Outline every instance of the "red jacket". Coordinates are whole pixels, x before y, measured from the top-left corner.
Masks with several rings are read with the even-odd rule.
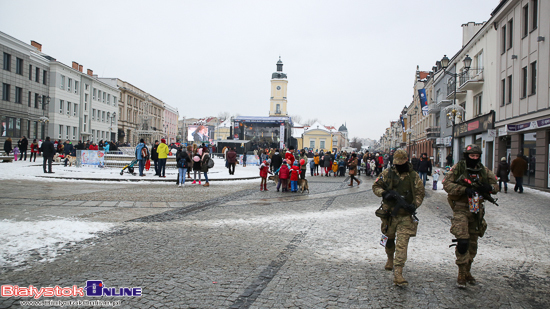
[[[38,150],[38,144],[32,143],[31,146],[31,153],[36,153],[40,152]]]
[[[267,178],[267,175],[269,170],[269,166],[262,163],[260,167],[260,177],[265,178]]]
[[[89,150],[98,150],[99,148],[97,144],[95,146],[92,144],[91,146],[90,144]]]
[[[292,181],[297,181],[300,173],[300,167],[295,165],[292,166],[292,167],[290,179]]]
[[[285,154],[285,159],[288,161],[286,162],[292,166],[295,160],[295,158],[293,154],[288,151]]]
[[[290,170],[286,164],[282,164],[279,170],[279,178],[282,179],[289,179]]]

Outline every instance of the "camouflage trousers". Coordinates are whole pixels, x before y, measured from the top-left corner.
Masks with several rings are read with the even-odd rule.
[[[456,202],[453,211],[453,217],[451,220],[452,225],[450,231],[455,237],[457,239],[469,239],[469,245],[466,253],[462,254],[458,253],[458,248],[455,249],[456,261],[457,265],[472,263],[477,254],[478,244],[478,238],[483,236],[487,227],[486,220],[482,219],[481,229],[477,230],[476,214],[469,211],[468,204]],[[485,209],[481,206],[480,210],[483,214]]]
[[[407,259],[408,244],[410,237],[415,237],[417,232],[418,222],[414,222],[411,216],[398,216],[396,217],[391,217],[387,219],[382,219],[382,233],[388,237],[388,241],[385,249],[387,254],[391,255],[395,254],[394,261],[394,267],[403,267]]]

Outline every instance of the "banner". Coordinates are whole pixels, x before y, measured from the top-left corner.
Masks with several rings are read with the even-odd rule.
[[[282,151],[285,139],[285,127],[284,123],[281,123],[280,128],[279,138],[280,142],[280,147],[281,151]]]
[[[105,166],[104,159],[105,153],[101,150],[78,150],[77,153],[77,158],[76,167],[98,167],[102,168]]]
[[[402,126],[403,133],[404,132],[406,131],[405,126],[403,115],[401,115],[400,117],[400,121]]]
[[[424,89],[419,89],[418,91],[420,99],[420,103],[423,116],[427,116],[429,114],[427,98],[425,89],[423,88]]]

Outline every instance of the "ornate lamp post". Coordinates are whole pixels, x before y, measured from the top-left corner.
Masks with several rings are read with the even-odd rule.
[[[454,165],[454,146],[455,142],[454,137],[454,133],[456,117],[460,119],[462,118],[462,112],[465,110],[460,106],[458,105],[456,100],[457,90],[457,79],[467,73],[471,66],[472,60],[467,54],[463,61],[465,70],[461,73],[451,73],[446,70],[449,64],[449,59],[445,54],[441,61],[441,65],[444,71],[444,74],[451,76],[454,80],[454,95],[453,104],[445,109],[449,111],[446,115],[452,122],[451,147],[451,154],[453,163]]]

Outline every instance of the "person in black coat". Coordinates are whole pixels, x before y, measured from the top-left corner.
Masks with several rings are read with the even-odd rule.
[[[496,175],[499,179],[499,191],[503,190],[502,189],[502,184],[504,181],[504,187],[505,191],[503,192],[507,193],[507,183],[509,180],[510,166],[506,161],[506,157],[502,157],[497,169]]]
[[[328,175],[332,167],[332,163],[333,159],[330,151],[328,151],[328,152],[324,154],[324,164],[325,176],[328,177]]]
[[[6,154],[6,155],[10,156],[8,155],[13,151],[12,144],[12,139],[8,137],[5,141],[4,144],[4,150]]]
[[[417,157],[416,159],[416,155],[413,154],[413,158],[411,159],[411,163],[413,167],[414,170],[418,172],[419,165],[420,161]]]
[[[159,168],[159,162],[157,150],[159,144],[159,140],[155,140],[155,143],[152,148],[151,154],[151,158],[154,162],[155,176],[160,176]]]
[[[428,158],[426,153],[424,153],[421,158],[418,162],[418,168],[417,170],[421,179],[422,179],[424,186],[425,186],[427,175],[430,175],[432,171],[432,166],[431,162]]]
[[[53,158],[56,152],[56,150],[53,143],[50,141],[50,137],[46,137],[46,141],[42,143],[41,150],[43,154],[43,167],[44,173],[54,173],[52,170],[52,164]],[[48,171],[46,171],[46,163],[48,163]]]
[[[26,162],[27,155],[28,145],[28,140],[25,135],[24,137],[23,135],[19,149],[20,149],[20,157],[19,159],[20,161],[23,157]]]
[[[279,169],[282,164],[283,158],[280,154],[279,149],[276,149],[271,159],[271,163],[272,171],[276,171],[279,170]]]

